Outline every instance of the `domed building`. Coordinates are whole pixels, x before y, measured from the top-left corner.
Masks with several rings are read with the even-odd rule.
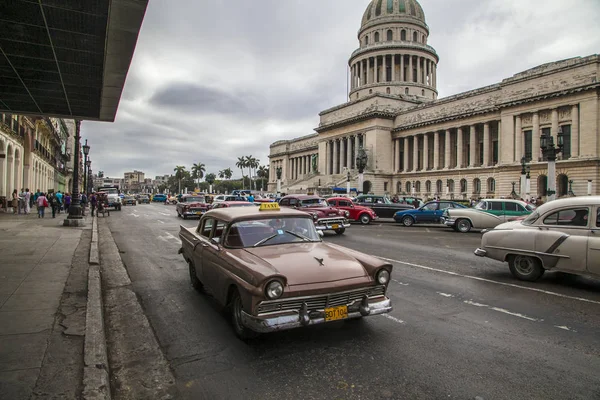
[[[350,56],[348,64],[350,84],[347,102],[321,112],[319,125],[313,134],[290,140],[277,141],[270,146],[270,174],[269,191],[277,191],[277,170],[281,173],[281,191],[287,193],[344,191],[348,178],[355,191],[394,195],[415,195],[422,198],[441,197],[451,199],[465,199],[485,197],[547,197],[549,188],[555,188],[558,196],[587,194],[590,180],[593,194],[600,194],[597,183],[600,179],[600,78],[600,57],[596,55],[573,58],[546,64],[521,72],[492,85],[440,99],[437,90],[437,69],[439,58],[434,48],[428,44],[429,31],[424,11],[417,0],[373,0],[366,7],[358,34],[358,47]],[[556,185],[548,185],[548,163],[540,150],[541,135],[565,142],[556,161]],[[368,157],[362,185],[358,181],[357,156],[362,148]],[[522,171],[528,171],[528,179],[522,178]]]

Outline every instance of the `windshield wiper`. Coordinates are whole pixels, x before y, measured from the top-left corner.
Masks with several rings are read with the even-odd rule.
[[[307,237],[288,230],[285,231],[285,232],[290,234],[301,239],[305,241],[311,241],[311,239]]]
[[[255,247],[256,247],[272,239],[277,236],[278,236],[278,234],[274,234],[270,236],[259,241],[252,246]]]

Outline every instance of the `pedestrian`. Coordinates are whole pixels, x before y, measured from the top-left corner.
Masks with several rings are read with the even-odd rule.
[[[92,193],[90,197],[91,211],[91,215],[93,218],[94,214],[95,210],[96,210],[98,201],[95,193]]]
[[[17,189],[14,189],[13,193],[12,194],[12,198],[11,205],[13,209],[13,214],[17,214],[18,210],[19,198]]]
[[[57,209],[59,214],[60,214],[63,204],[63,194],[59,191],[56,192],[58,193],[54,194],[58,201],[58,205]]]
[[[248,201],[252,203],[254,203],[255,198],[254,197],[251,192],[248,196]]]
[[[27,187],[25,190],[25,214],[29,214],[31,207],[30,202],[31,204],[32,199],[32,195],[29,189]]]
[[[48,195],[50,196],[48,200],[50,206],[52,210],[52,218],[55,218],[56,214],[56,212],[60,206],[58,199],[55,193],[52,193]]]
[[[64,205],[65,213],[69,213],[68,212],[71,202],[71,197],[69,193],[65,193],[64,200]]]
[[[80,203],[82,212],[82,216],[85,216],[85,212],[88,201],[88,199],[84,191],[80,196]]]
[[[544,203],[541,197],[538,197],[536,201],[536,207],[538,207],[544,204]]]
[[[45,208],[49,206],[49,205],[48,201],[43,192],[40,192],[37,201],[38,218],[44,218],[45,210]]]
[[[18,214],[25,213],[25,192],[24,188],[22,188],[19,194],[18,210]]]

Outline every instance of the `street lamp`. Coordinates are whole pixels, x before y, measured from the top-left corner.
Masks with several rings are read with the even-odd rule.
[[[84,224],[80,200],[80,193],[79,188],[80,184],[79,169],[81,147],[80,140],[80,131],[81,121],[77,120],[75,122],[75,146],[73,154],[74,158],[73,171],[73,175],[72,200],[69,210],[69,215],[64,221],[64,226],[83,226]]]
[[[564,138],[562,130],[562,127],[559,127],[557,137],[558,147],[555,147],[554,142],[554,138],[550,135],[542,134],[540,138],[540,146],[544,158],[548,163],[548,169],[547,200],[551,201],[555,199],[556,189],[556,165],[555,165],[558,153],[562,152],[564,144]]]
[[[531,187],[531,180],[530,174],[531,168],[532,167],[528,166],[526,168],[526,195],[528,196],[530,195]]]
[[[575,197],[575,195],[572,189],[572,185],[574,181],[572,180],[570,180],[568,181],[569,185],[568,192],[568,196],[572,196]]]
[[[524,197],[527,192],[527,186],[526,179],[528,165],[527,164],[527,159],[524,155],[521,159],[521,164],[522,168],[521,170],[520,191],[520,197]]]
[[[90,149],[90,147],[87,142],[87,138],[83,147],[82,145],[84,156],[84,182],[83,189],[84,187],[84,192],[87,192],[87,174],[88,176],[87,170],[89,166],[88,161],[88,157]]]
[[[89,158],[87,162],[88,171],[87,184],[85,189],[88,196],[91,191],[90,188],[92,186],[92,182],[91,178],[92,176],[91,165],[91,161]]]
[[[86,194],[89,194],[89,189],[88,191],[89,183],[89,178],[88,180],[91,163],[91,159],[88,158],[85,164],[87,171],[85,175],[84,176],[84,190]]]

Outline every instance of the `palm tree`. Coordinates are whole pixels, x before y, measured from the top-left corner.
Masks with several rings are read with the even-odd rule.
[[[231,168],[227,168],[223,171],[224,173],[224,175],[225,179],[230,180],[233,174]]]
[[[225,170],[220,170],[218,173],[218,177],[222,179],[225,178]]]
[[[205,164],[199,162],[192,165],[192,178],[197,180],[197,184],[199,189],[199,182],[204,176],[204,172],[206,171]]]
[[[259,160],[258,160],[251,155],[246,157],[246,161],[247,165],[246,165],[249,169],[249,174],[251,181],[251,186],[252,184],[252,177],[256,175],[256,174],[252,175],[252,169],[256,170],[259,164]],[[254,190],[256,190],[256,187],[254,187]]]
[[[182,193],[181,192],[181,180],[184,178],[185,174],[186,171],[185,166],[177,166],[174,168],[175,174],[175,176],[178,181],[179,185],[178,187],[179,189],[178,194]]]
[[[258,168],[257,175],[258,176],[261,178],[261,190],[264,186],[264,180],[265,178],[268,182],[269,176],[269,166],[267,165],[265,166],[261,166]]]
[[[243,185],[242,189],[244,189],[244,178],[243,169],[247,166],[245,157],[238,157],[238,162],[237,160],[236,166],[241,169],[242,175],[242,185]]]

